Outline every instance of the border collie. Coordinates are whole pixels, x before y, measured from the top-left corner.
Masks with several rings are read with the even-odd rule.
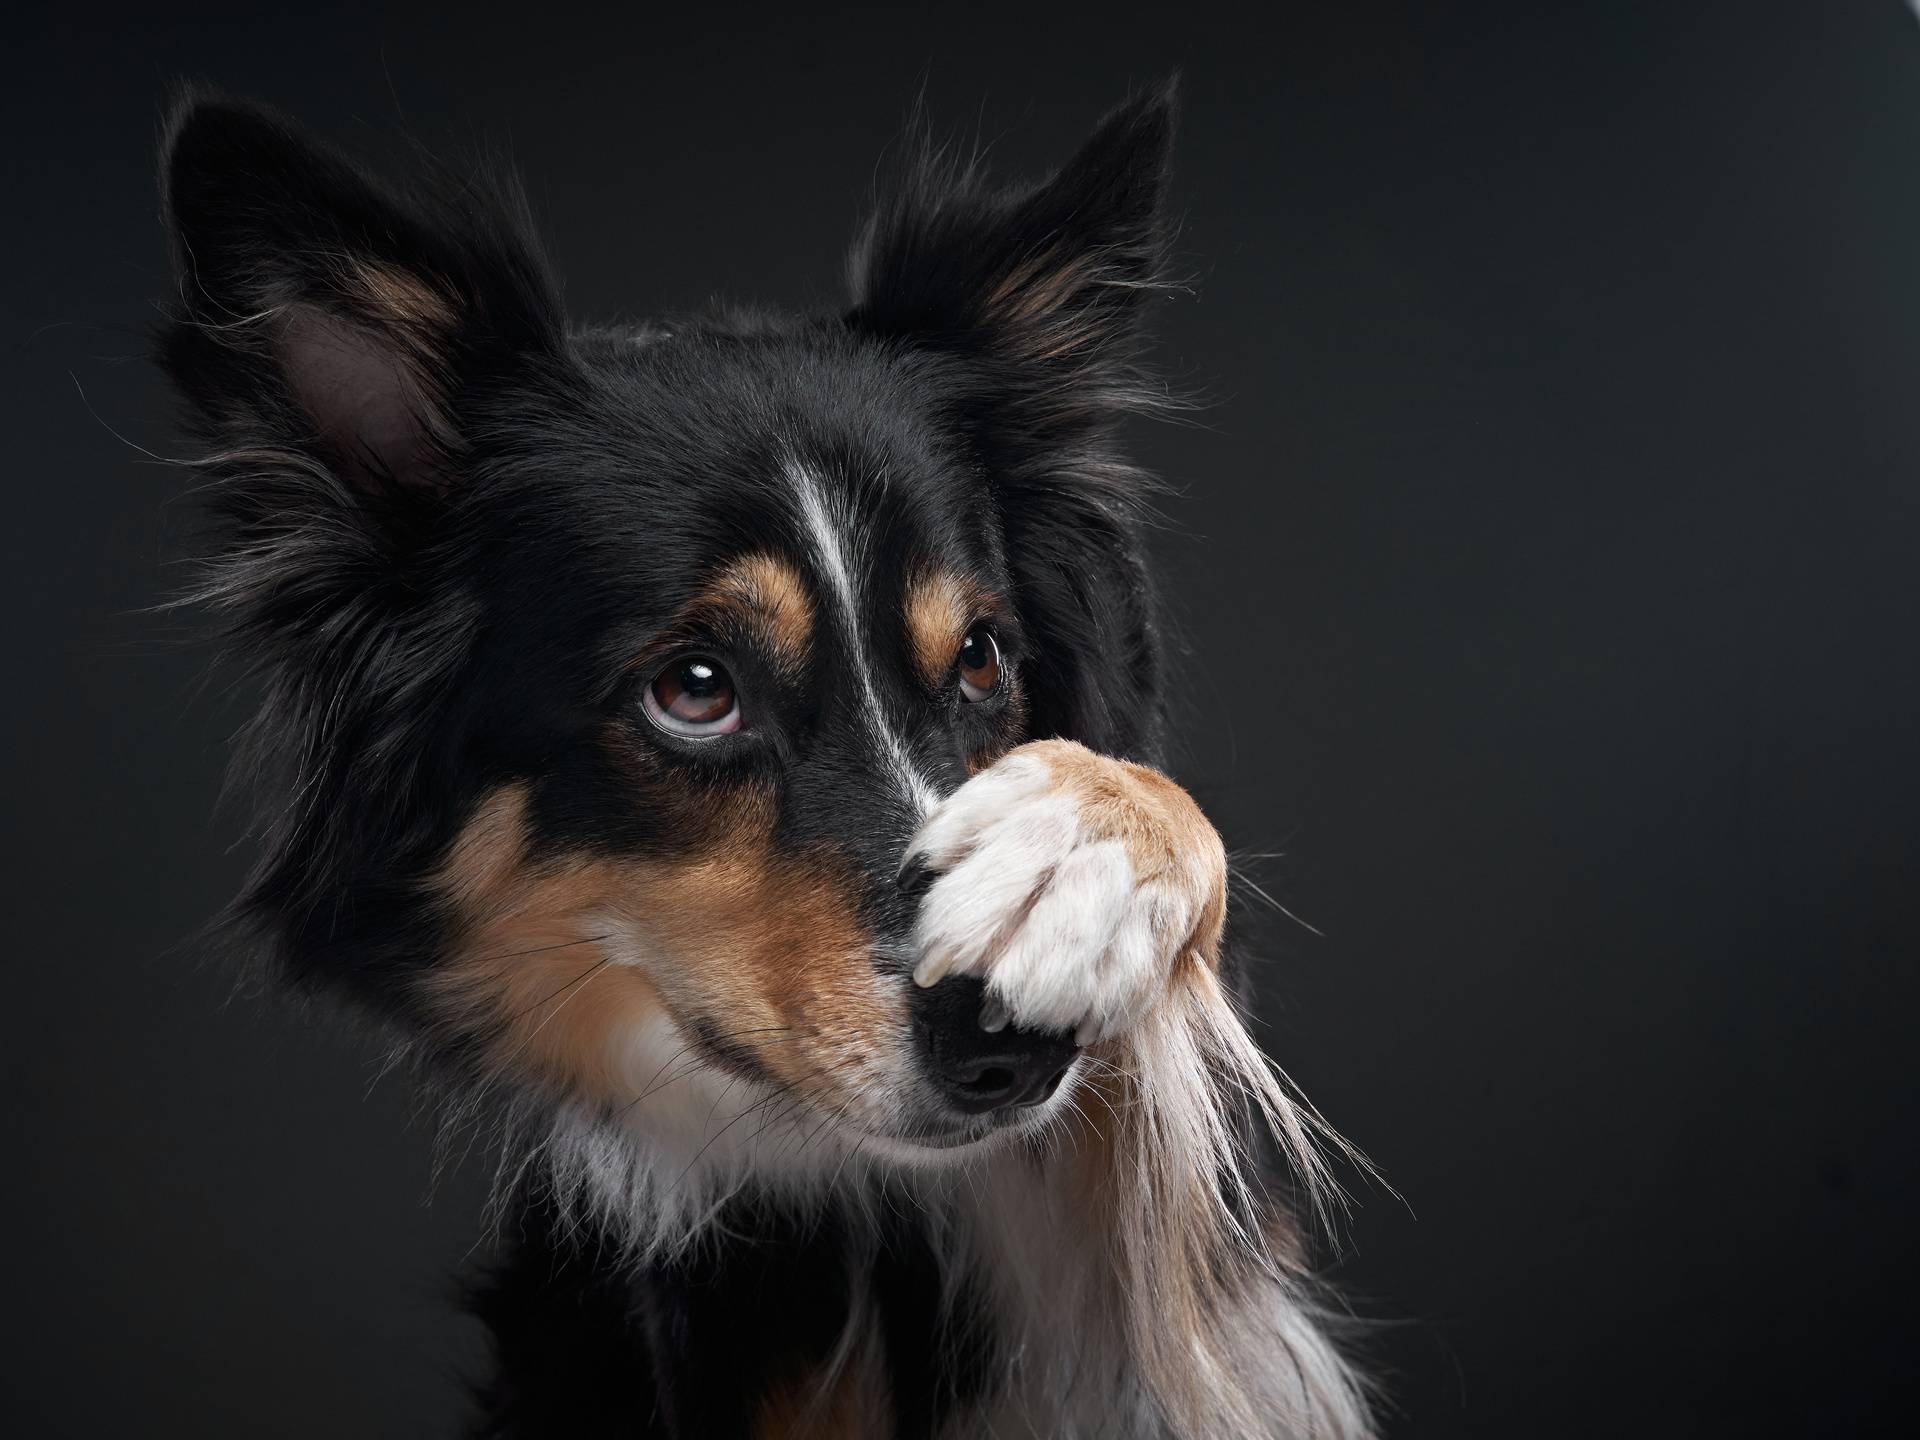
[[[722,312],[633,326],[572,325],[515,182],[432,167],[394,187],[266,108],[195,94],[176,105],[164,138],[162,190],[179,285],[158,344],[198,444],[210,525],[196,602],[258,675],[263,702],[236,765],[258,792],[258,863],[223,924],[278,986],[343,997],[398,1038],[454,1122],[499,1138],[501,1261],[474,1294],[497,1356],[474,1433],[491,1436],[1354,1437],[1372,1433],[1364,1386],[1335,1343],[1306,1265],[1328,1134],[1255,1048],[1236,1011],[1222,841],[1162,763],[1168,674],[1141,526],[1151,483],[1120,450],[1119,421],[1168,404],[1143,362],[1142,305],[1167,285],[1170,88],[1118,108],[1051,180],[1006,189],[932,144],[910,146],[853,246],[847,307],[815,317]]]

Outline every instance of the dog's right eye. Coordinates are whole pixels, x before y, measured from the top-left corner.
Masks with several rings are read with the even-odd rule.
[[[643,696],[642,707],[650,721],[667,733],[684,738],[709,738],[739,730],[741,722],[740,706],[729,672],[709,657],[694,655],[673,659],[649,682]]]
[[[982,627],[976,627],[965,636],[957,661],[961,693],[968,702],[977,703],[989,698],[999,689],[1001,674],[1001,658],[999,648],[990,631]]]

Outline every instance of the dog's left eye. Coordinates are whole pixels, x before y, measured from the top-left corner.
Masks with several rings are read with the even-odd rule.
[[[999,687],[1001,670],[1001,656],[991,631],[978,627],[967,634],[958,655],[957,662],[961,693],[970,702],[986,701]]]
[[[739,730],[742,719],[734,684],[727,671],[711,658],[696,655],[681,657],[669,663],[648,683],[641,704],[650,721],[669,734],[687,738],[708,738]]]

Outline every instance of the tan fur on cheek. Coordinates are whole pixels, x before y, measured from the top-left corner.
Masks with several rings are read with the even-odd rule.
[[[649,876],[645,915],[634,918],[646,947],[673,976],[669,983],[676,997],[684,995],[728,1035],[739,1035],[765,1070],[801,1091],[826,1095],[837,1077],[852,1075],[875,1045],[875,1033],[891,1022],[893,1005],[885,999],[849,889],[832,868],[821,862],[773,857],[763,841],[683,866],[657,868]]]
[[[459,1033],[485,1035],[495,1059],[573,1095],[607,1103],[628,1100],[644,1080],[623,1070],[628,1040],[663,1012],[683,1026],[696,1024],[747,1055],[767,1074],[801,1092],[828,1099],[860,1083],[877,1033],[894,1026],[898,1000],[883,993],[846,879],[824,860],[776,856],[769,845],[770,814],[764,806],[741,800],[734,829],[683,862],[640,862],[586,858],[531,861],[526,854],[526,790],[517,786],[500,791],[475,811],[440,872],[436,886],[458,930],[446,961],[426,980],[428,1005]]]
[[[619,1068],[620,1042],[662,1011],[661,997],[649,978],[635,969],[611,963],[604,945],[607,925],[595,923],[609,903],[614,878],[599,864],[542,875],[530,871],[525,859],[525,788],[517,786],[500,791],[479,808],[457,842],[439,876],[439,889],[463,933],[447,961],[427,979],[429,1005],[460,1032],[488,1034],[495,1058],[565,1092],[601,1102],[618,1099],[629,1087]]]
[[[1122,842],[1138,883],[1161,879],[1180,888],[1199,916],[1181,951],[1217,965],[1226,907],[1226,858],[1220,836],[1187,792],[1172,779],[1148,767],[1102,756],[1070,741],[1050,740],[1024,747],[1045,759],[1057,788],[1073,795],[1083,827],[1095,838]]]

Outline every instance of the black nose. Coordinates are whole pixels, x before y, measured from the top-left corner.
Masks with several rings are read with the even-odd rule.
[[[1000,1109],[1040,1104],[1050,1098],[1079,1051],[1069,1035],[1007,1027],[993,1034],[982,1029],[979,1022],[984,996],[984,984],[976,978],[955,976],[916,993],[917,1017],[929,1070],[951,1104],[967,1113],[978,1114]]]

